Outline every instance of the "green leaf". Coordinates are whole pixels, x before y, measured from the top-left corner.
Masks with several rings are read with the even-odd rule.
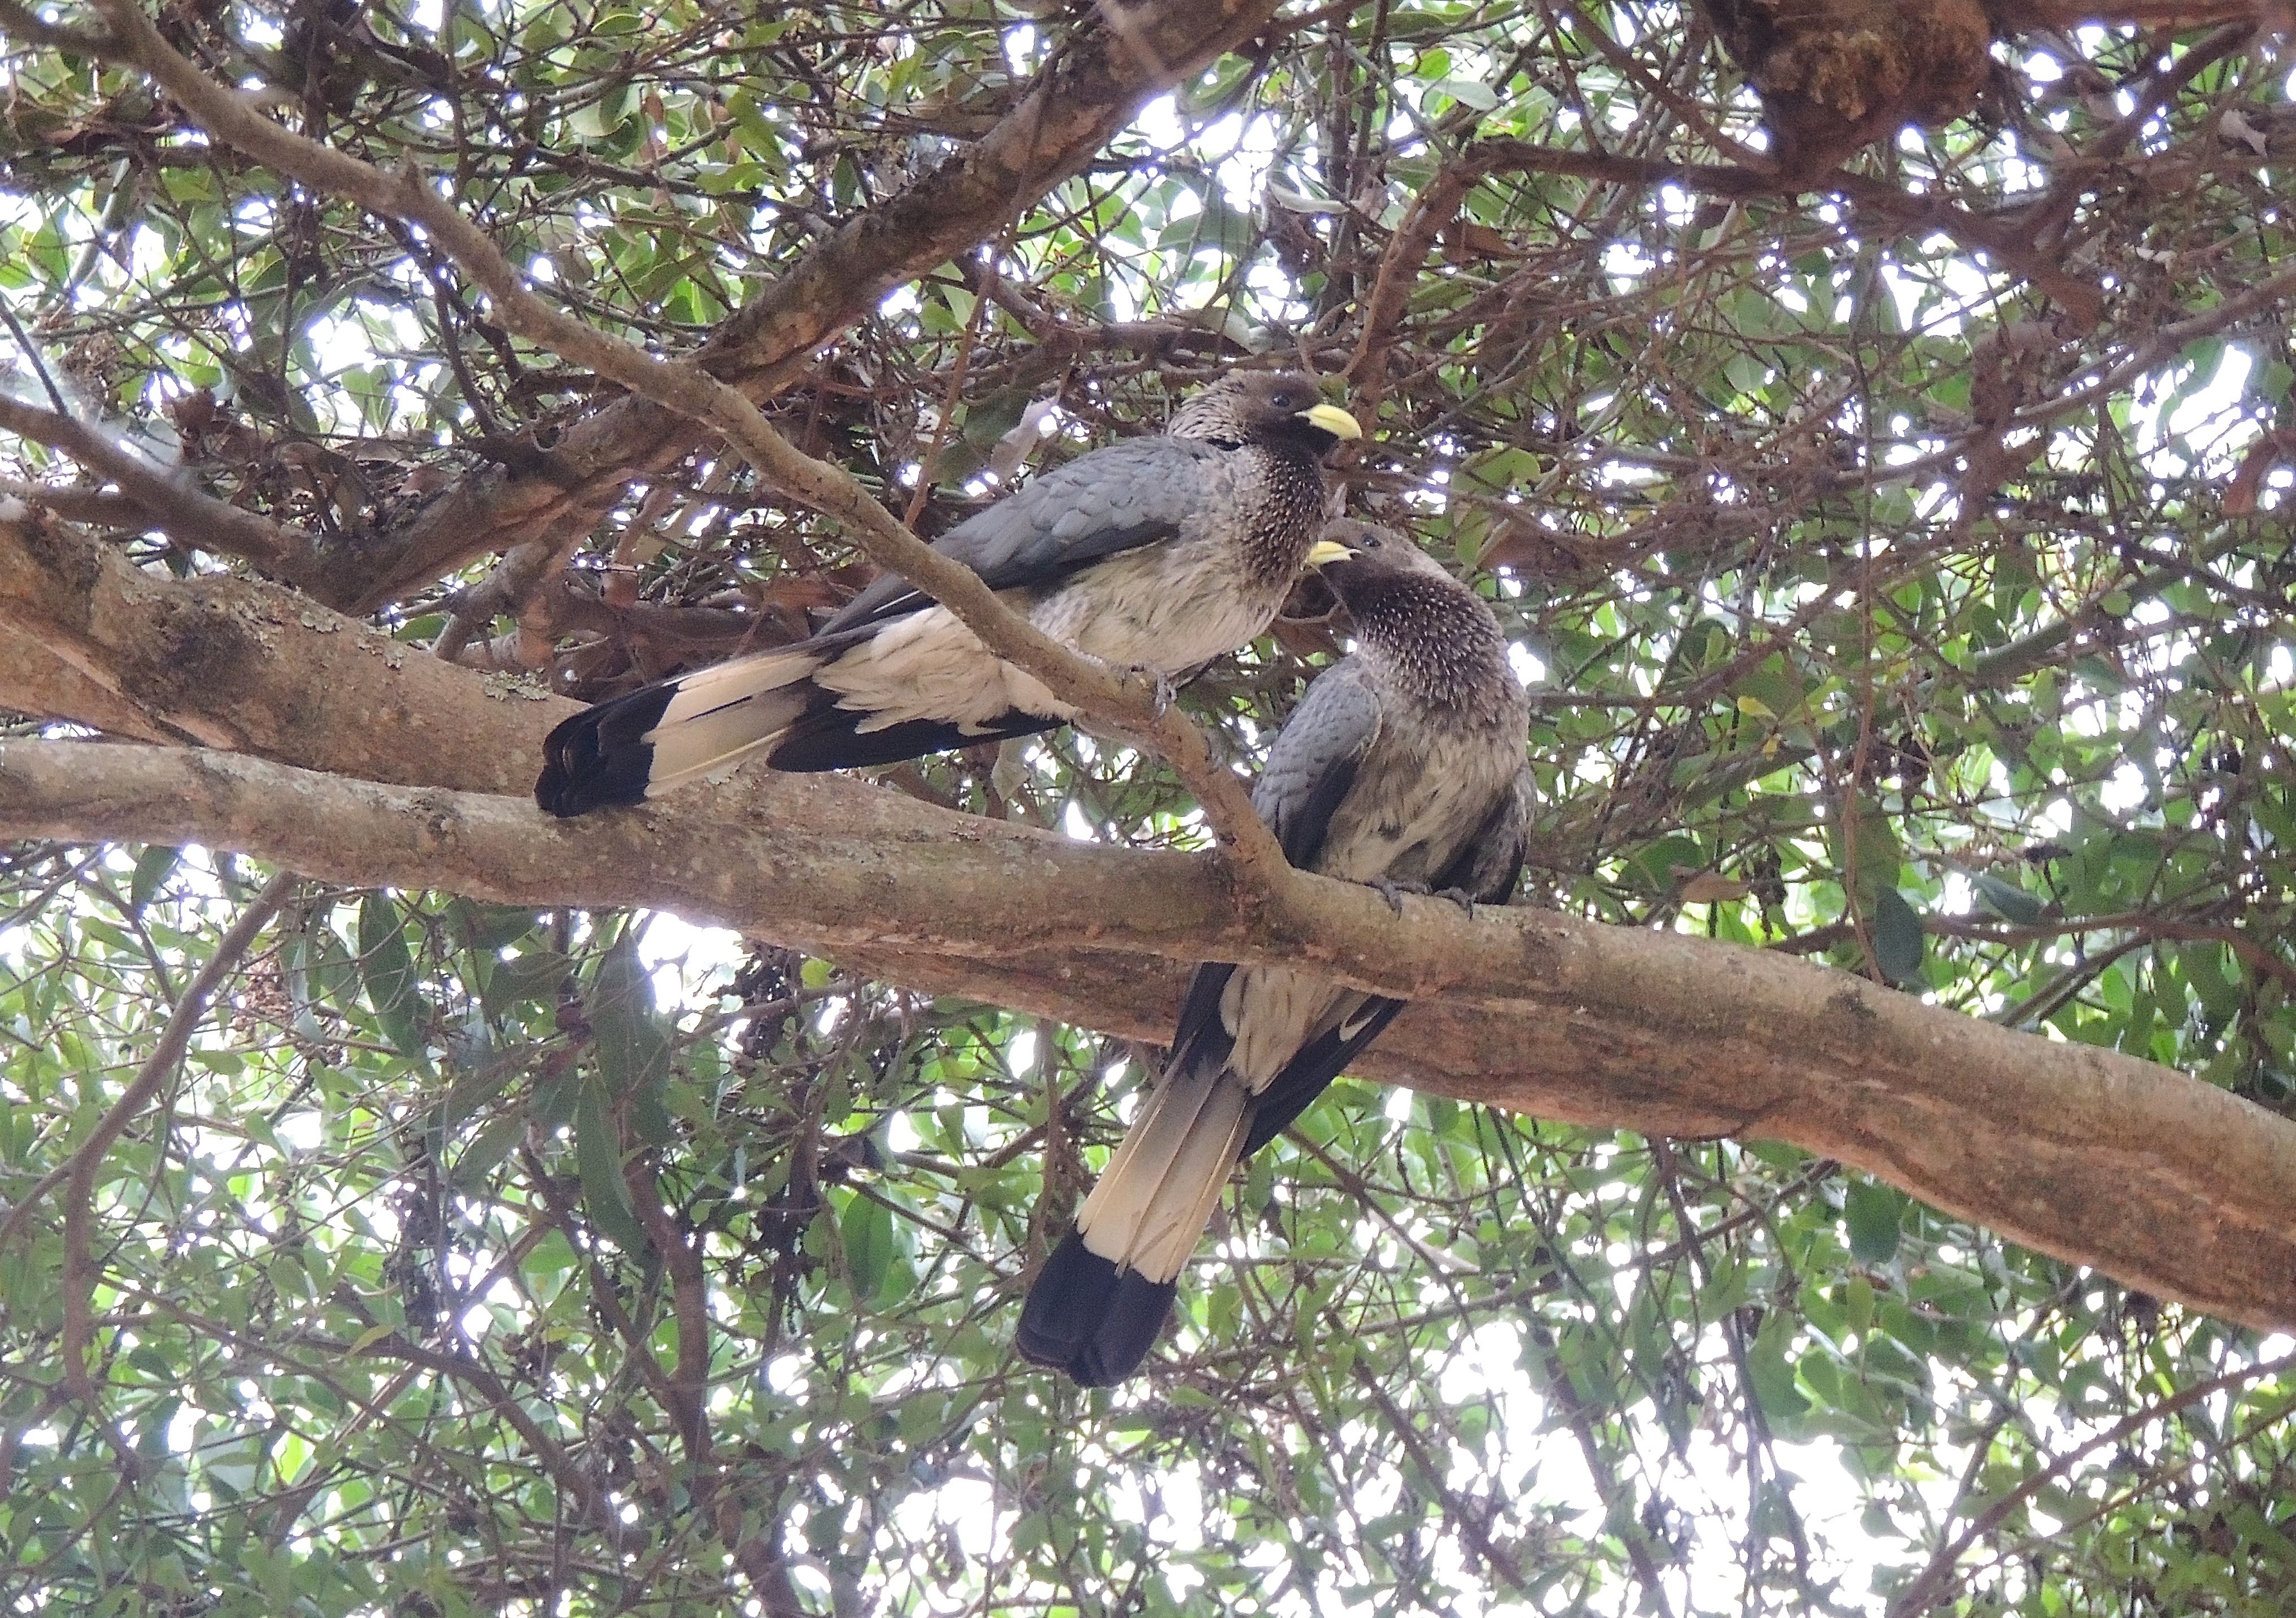
[[[890,1275],[895,1254],[892,1210],[882,1201],[856,1192],[850,1197],[839,1227],[856,1303],[865,1304],[875,1301]]]
[[[2176,958],[2180,973],[2210,1015],[2226,1020],[2238,1013],[2242,996],[2234,978],[2226,970],[2228,952],[2225,946],[2208,941],[2182,944],[2176,948]]]
[[[1875,965],[1890,983],[1902,988],[1919,977],[1923,956],[1924,938],[1920,915],[1897,888],[1888,887],[1876,894],[1869,923]]]
[[[418,990],[415,968],[405,942],[398,909],[388,897],[377,892],[362,899],[358,920],[359,968],[369,1003],[388,1038],[406,1055],[420,1058],[425,1054],[422,1033],[424,1006]]]
[[[1872,1269],[1887,1263],[1895,1256],[1900,1244],[1903,1202],[1901,1195],[1890,1188],[1856,1179],[1846,1186],[1843,1213],[1852,1256],[1862,1266]]]
[[[620,1141],[609,1099],[600,1083],[583,1083],[574,1118],[578,1170],[585,1207],[596,1229],[626,1251],[635,1254],[645,1251],[647,1241],[635,1214],[623,1173]]]
[[[1497,94],[1487,85],[1480,81],[1456,78],[1447,78],[1431,86],[1431,90],[1447,95],[1461,104],[1486,112],[1495,110],[1499,101]]]
[[[303,968],[308,997],[314,1002],[322,1001],[346,1014],[356,1014],[361,1009],[358,967],[338,933],[324,916],[312,917],[291,959]]]
[[[2014,884],[1990,873],[1977,873],[1972,877],[1972,885],[1980,902],[2000,918],[2018,926],[2032,926],[2041,921],[2044,907],[2040,902]]]
[[[180,861],[181,850],[169,846],[152,845],[143,849],[136,858],[130,880],[130,911],[139,917],[162,888]]]
[[[1663,893],[1672,893],[1681,881],[1677,870],[1702,870],[1708,863],[1707,853],[1697,838],[1679,833],[1664,838],[1637,852],[1631,857],[1630,865],[1642,874],[1650,888]]]
[[[483,1009],[491,1017],[503,1017],[521,1005],[554,1003],[573,965],[570,959],[554,949],[539,948],[493,962],[487,974],[482,996]]]
[[[456,930],[467,947],[491,954],[534,931],[538,918],[531,909],[480,903],[457,898],[448,909]]]
[[[1794,1332],[1794,1321],[1783,1312],[1773,1311],[1766,1319],[1747,1354],[1747,1371],[1754,1396],[1765,1414],[1774,1419],[1792,1418],[1808,1411],[1811,1404],[1798,1388],[1794,1369],[1786,1357]]]
[[[1852,886],[1863,906],[1870,911],[1880,905],[1882,894],[1895,887],[1903,857],[1901,846],[1890,817],[1872,798],[1861,796],[1856,799],[1846,815],[1833,814],[1828,824],[1829,850],[1846,886]]]
[[[491,1173],[514,1149],[525,1133],[528,1120],[522,1110],[496,1117],[480,1129],[455,1159],[449,1179],[456,1189],[467,1194],[479,1189]]]
[[[595,1054],[609,1093],[617,1102],[643,1090],[657,1088],[669,1069],[670,1030],[655,1010],[652,977],[638,957],[635,936],[625,933],[601,960],[584,1007],[593,1029]]]

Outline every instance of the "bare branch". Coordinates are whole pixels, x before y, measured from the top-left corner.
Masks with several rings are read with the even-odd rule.
[[[0,498],[12,498],[45,508],[76,520],[111,527],[143,526],[151,520],[144,507],[119,494],[87,486],[49,485],[0,478]]]
[[[45,22],[19,0],[0,0],[0,33],[67,53],[102,61],[115,61],[119,54],[117,44],[107,37]]]
[[[1791,191],[1805,184],[1751,168],[1683,163],[1548,147],[1515,139],[1496,138],[1477,143],[1445,169],[1390,245],[1390,257],[1402,274],[1388,319],[1390,323],[1435,233],[1456,213],[1467,190],[1490,174],[1507,172],[1561,174],[1642,189],[1669,185],[1715,197],[1742,198]],[[1835,193],[1857,205],[1862,220],[1885,224],[1884,236],[1937,229],[1972,249],[1986,251],[2067,307],[2085,326],[2095,323],[2103,294],[2032,249],[2026,223],[1980,217],[1937,195],[1914,195],[1884,181],[1837,169],[1806,183],[1809,189]],[[1390,284],[1390,264],[1383,261],[1372,306],[1378,312]],[[1392,340],[1366,317],[1365,343]]]
[[[141,511],[143,521],[187,545],[218,554],[242,558],[278,576],[300,583],[315,576],[316,559],[308,545],[295,534],[271,520],[215,498],[128,449],[105,432],[69,414],[45,410],[0,394],[0,429],[58,450],[111,481]]]
[[[988,237],[1088,163],[1145,101],[1250,40],[1273,19],[1281,0],[1160,0],[1123,8],[1121,31],[1101,20],[1078,26],[1012,109],[984,135],[886,200],[842,223],[720,327],[697,357],[706,368],[761,402],[787,388],[803,374],[821,345],[875,307],[888,291]],[[530,470],[513,477],[489,470],[434,502],[401,530],[345,542],[332,557],[328,580],[312,585],[330,604],[366,613],[484,553],[532,539],[553,543],[589,530],[630,478],[672,465],[704,440],[690,422],[642,397],[614,403],[578,424]]]

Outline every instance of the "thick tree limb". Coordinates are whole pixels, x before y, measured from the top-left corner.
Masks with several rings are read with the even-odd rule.
[[[1580,1123],[1663,1133],[1774,1138],[1840,1158],[2015,1239],[2155,1293],[2258,1328],[2296,1328],[2296,1124],[2172,1071],[2105,1050],[2010,1033],[1807,962],[1678,935],[1608,927],[1542,911],[1484,912],[1472,922],[1442,902],[1411,903],[1399,919],[1371,891],[1292,872],[1255,918],[1234,911],[1215,861],[1093,846],[943,812],[883,790],[766,777],[740,809],[702,799],[706,822],[674,805],[559,824],[517,799],[359,783],[230,756],[108,744],[17,741],[0,746],[0,836],[205,843],[331,880],[442,887],[508,903],[653,904],[794,947],[891,967],[923,956],[946,963],[933,989],[957,972],[989,986],[1025,981],[1006,961],[1032,959],[1075,1021],[1137,1027],[1144,1008],[1134,962],[1210,958],[1308,962],[1345,983],[1418,1000],[1368,1067],[1441,1092]]]
[[[179,581],[140,570],[119,552],[56,519],[0,520],[0,708],[88,724],[115,735],[196,741],[374,779],[492,792],[522,792],[539,766],[538,738],[549,724],[578,707],[521,681],[455,668],[283,587],[221,575]]]
[[[42,641],[22,633],[0,617],[0,666],[9,671],[5,691],[0,694],[0,708],[12,708],[38,716],[69,717],[109,735],[153,741],[181,740],[156,723],[109,684],[72,665]]]

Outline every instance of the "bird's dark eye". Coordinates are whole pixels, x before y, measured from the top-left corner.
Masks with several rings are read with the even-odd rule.
[[[1380,548],[1382,542],[1377,537],[1366,535],[1364,541],[1365,548],[1371,549]]]

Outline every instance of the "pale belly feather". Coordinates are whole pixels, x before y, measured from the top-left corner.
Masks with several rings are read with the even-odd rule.
[[[1144,667],[1175,675],[1237,649],[1263,629],[1280,603],[1280,593],[1265,588],[1238,591],[1231,568],[1186,566],[1188,559],[1169,543],[1110,559],[1080,580],[1030,602],[1025,592],[1008,592],[1002,599],[1024,611],[1037,628],[1086,655],[1119,667]],[[1033,677],[997,658],[945,608],[933,607],[898,620],[814,673],[815,682],[838,694],[839,707],[868,712],[864,732],[914,719],[984,727],[1013,710],[1066,718],[1073,714]]]

